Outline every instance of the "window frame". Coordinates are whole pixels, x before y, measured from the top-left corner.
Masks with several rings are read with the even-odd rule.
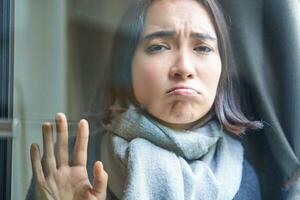
[[[1,130],[7,123],[13,119],[13,55],[14,27],[14,0],[0,0],[0,120],[0,133],[8,130]],[[0,136],[0,178],[0,199],[11,199],[11,183],[12,161],[12,132],[10,127],[10,135],[6,136]],[[1,125],[6,124],[3,126]]]

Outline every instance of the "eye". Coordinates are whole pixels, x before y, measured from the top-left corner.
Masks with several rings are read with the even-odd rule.
[[[155,44],[150,46],[146,49],[147,52],[152,53],[160,51],[169,50],[170,48],[164,45],[159,44]]]
[[[207,54],[214,51],[213,50],[213,49],[209,47],[204,45],[201,45],[196,47],[192,50],[202,53],[206,53]]]

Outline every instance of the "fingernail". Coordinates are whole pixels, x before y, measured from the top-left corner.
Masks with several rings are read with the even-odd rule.
[[[99,161],[99,162],[101,169],[103,169],[103,165],[101,161]]]
[[[64,114],[60,112],[56,113],[56,114],[55,118],[58,119],[62,119],[62,118]]]
[[[51,128],[52,124],[50,122],[46,122],[44,123],[43,123],[42,127],[43,131],[47,131],[51,130]]]

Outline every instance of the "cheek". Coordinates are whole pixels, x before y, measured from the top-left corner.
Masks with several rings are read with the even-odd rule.
[[[134,78],[137,82],[142,83],[144,84],[142,85],[147,85],[153,83],[157,78],[158,80],[158,75],[155,71],[150,69],[146,67],[140,67],[139,69],[135,70],[135,78]]]
[[[149,104],[155,96],[159,95],[160,90],[162,89],[161,87],[163,80],[161,72],[157,63],[153,62],[149,63],[150,62],[134,62],[132,68],[133,89],[135,97],[138,101],[139,103],[144,104]]]
[[[214,99],[220,78],[222,69],[222,64],[220,58],[216,57],[218,58],[211,59],[207,61],[206,65],[207,66],[203,68],[202,72],[198,72],[201,73],[201,78],[206,86],[207,92],[208,96],[209,94],[210,99]]]
[[[220,67],[216,69],[211,72],[210,75],[209,80],[210,78],[210,84],[211,88],[215,90],[217,89],[220,78],[221,72],[221,67]]]

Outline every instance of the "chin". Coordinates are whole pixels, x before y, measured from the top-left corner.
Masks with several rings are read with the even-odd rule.
[[[199,101],[197,104],[191,104],[191,102],[177,101],[162,107],[161,105],[157,106],[149,106],[147,110],[149,114],[156,118],[157,119],[163,124],[167,125],[167,126],[171,125],[185,126],[185,125],[189,126],[189,125],[197,123],[201,118],[207,114],[209,110],[209,106],[207,106],[207,110],[203,105],[199,105]]]
[[[203,117],[209,110],[210,109],[203,109],[203,107],[195,106],[187,104],[182,104],[180,105],[176,105],[172,106],[169,110],[170,111],[165,113],[167,114],[166,118],[170,118],[168,119],[178,123],[191,123],[196,121]]]

